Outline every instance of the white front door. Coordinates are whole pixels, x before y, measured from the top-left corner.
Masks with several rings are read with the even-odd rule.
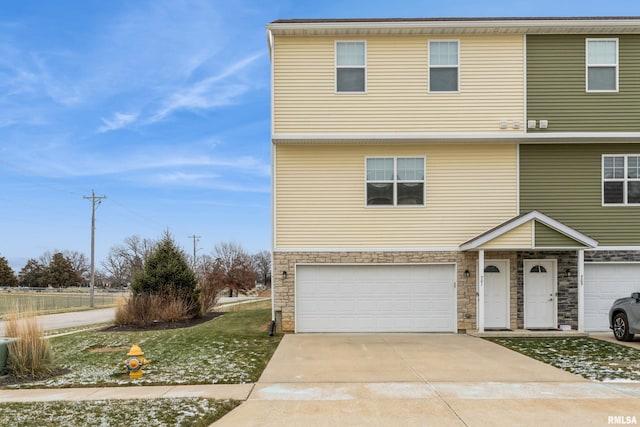
[[[557,308],[556,301],[556,260],[524,260],[524,327],[528,329],[535,328],[556,328],[556,312]]]
[[[485,274],[485,290],[484,307],[485,327],[494,329],[498,328],[502,329],[509,328],[509,264],[508,260],[486,260],[484,272]]]

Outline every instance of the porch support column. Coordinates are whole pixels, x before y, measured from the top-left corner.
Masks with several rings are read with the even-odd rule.
[[[480,248],[478,258],[478,280],[477,287],[478,291],[477,306],[477,322],[478,332],[482,333],[484,330],[485,319],[484,312],[484,298],[485,300],[484,284],[485,272],[484,274],[485,255],[484,250]]]
[[[578,332],[584,332],[584,250],[580,249],[582,250],[578,250],[578,270],[577,274],[578,286]]]

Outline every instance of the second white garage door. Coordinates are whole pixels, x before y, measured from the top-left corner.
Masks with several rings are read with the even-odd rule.
[[[600,264],[585,264],[584,297],[584,327],[586,331],[609,331],[608,313],[612,304],[616,299],[630,296],[632,292],[640,292],[640,263],[604,263]]]
[[[304,265],[296,267],[296,332],[457,332],[456,309],[455,266],[450,264],[434,265],[328,265]]]

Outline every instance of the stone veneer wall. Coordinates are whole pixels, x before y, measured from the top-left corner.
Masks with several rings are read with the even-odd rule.
[[[572,329],[577,329],[578,325],[578,282],[577,273],[578,269],[577,262],[578,256],[576,251],[527,251],[525,252],[518,252],[517,261],[518,266],[517,275],[517,324],[518,328],[524,328],[524,282],[523,261],[531,259],[557,259],[557,325],[566,324],[571,325]]]
[[[477,254],[461,252],[393,252],[389,251],[379,252],[283,252],[279,251],[273,253],[273,282],[275,298],[275,303],[277,327],[285,332],[293,332],[295,328],[295,265],[300,264],[401,264],[450,263],[457,263],[458,319],[458,329],[470,329],[475,328],[476,309],[476,274]],[[467,268],[471,274],[469,278],[464,278],[464,272]],[[287,271],[287,278],[283,280],[282,271]]]
[[[627,251],[585,251],[585,264],[591,262],[640,262],[640,251],[625,250]]]
[[[274,302],[276,314],[277,328],[285,332],[293,332],[295,328],[295,265],[300,264],[392,264],[431,263],[457,263],[457,308],[458,330],[476,329],[476,302],[477,252],[467,252],[446,251],[438,252],[397,252],[393,251],[371,252],[294,252],[275,251],[274,256],[273,285],[275,297]],[[516,254],[512,252],[486,252],[485,259],[509,259],[511,272],[511,324],[515,327],[517,316],[516,283]],[[469,279],[464,276],[465,270],[469,270]],[[286,280],[282,275],[283,270],[287,272]]]

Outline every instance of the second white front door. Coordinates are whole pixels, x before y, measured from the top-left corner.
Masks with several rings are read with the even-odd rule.
[[[533,328],[541,329],[556,328],[556,313],[557,307],[556,288],[557,284],[556,277],[556,260],[524,260],[523,266],[524,270],[524,327],[528,329]]]
[[[484,299],[484,308],[485,328],[498,329],[509,329],[509,301],[510,297],[509,290],[509,262],[506,260],[486,260],[484,271],[485,282]]]

